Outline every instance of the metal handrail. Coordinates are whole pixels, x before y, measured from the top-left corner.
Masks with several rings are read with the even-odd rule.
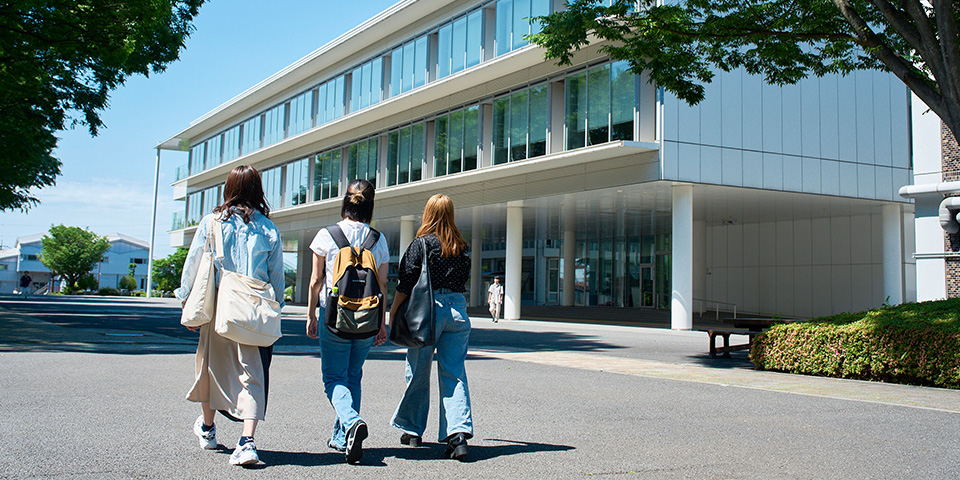
[[[720,306],[732,307],[733,319],[737,318],[737,305],[734,303],[711,300],[697,299],[693,298],[694,306],[696,311],[696,302],[700,302],[699,314],[702,318],[704,312],[706,311],[706,306],[709,304],[713,305],[716,315],[716,317],[719,321]]]

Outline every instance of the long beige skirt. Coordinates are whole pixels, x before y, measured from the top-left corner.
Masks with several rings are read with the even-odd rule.
[[[269,380],[269,368],[272,356],[272,347],[261,347],[239,344],[223,337],[216,333],[212,322],[200,327],[198,348],[196,355],[196,379],[186,398],[194,402],[209,402],[210,407],[238,420],[250,419],[263,420],[265,415]]]

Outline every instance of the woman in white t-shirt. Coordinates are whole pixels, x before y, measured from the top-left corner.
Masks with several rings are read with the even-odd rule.
[[[347,463],[356,463],[362,455],[362,442],[367,436],[367,426],[360,416],[362,368],[371,346],[383,344],[387,338],[386,328],[383,322],[375,336],[366,338],[343,338],[319,321],[316,305],[320,304],[319,318],[324,318],[326,303],[327,294],[333,286],[333,272],[339,248],[327,228],[319,230],[310,247],[313,252],[313,267],[308,296],[308,316],[305,333],[311,338],[320,338],[322,377],[326,394],[336,413],[332,437],[328,443],[329,447],[345,453]],[[337,223],[347,241],[354,247],[360,248],[372,230],[369,224],[372,219],[374,204],[374,187],[368,180],[353,180],[346,190],[341,211],[342,221]],[[389,255],[386,238],[380,233],[379,239],[370,250],[374,257],[381,292],[385,294]]]

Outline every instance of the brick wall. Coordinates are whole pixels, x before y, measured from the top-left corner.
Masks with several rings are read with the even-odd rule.
[[[953,181],[960,180],[960,146],[947,127],[941,121],[942,168],[943,181]],[[960,297],[960,258],[946,258],[946,287],[948,298]],[[960,252],[960,234],[945,234],[945,252]]]

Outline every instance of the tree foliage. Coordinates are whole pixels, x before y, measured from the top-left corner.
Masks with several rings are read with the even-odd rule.
[[[628,60],[634,73],[649,72],[650,80],[693,105],[704,99],[704,84],[711,82],[716,68],[727,71],[743,68],[747,73],[761,75],[769,84],[793,84],[811,75],[846,74],[856,70],[873,69],[888,70],[902,80],[955,134],[960,132],[960,37],[958,33],[959,6],[950,0],[754,0],[680,0],[659,4],[651,0],[641,0],[637,9],[632,0],[615,0],[607,7],[602,0],[568,0],[567,9],[539,19],[543,25],[542,33],[531,36],[531,41],[545,48],[547,57],[569,65],[574,52],[595,40],[607,41],[600,50],[616,60]]]
[[[90,231],[77,227],[59,225],[51,227],[49,234],[42,237],[42,250],[40,256],[41,262],[56,275],[60,275],[67,283],[68,288],[75,288],[82,277],[91,271],[109,249],[111,245],[105,237],[101,237]]]
[[[180,286],[182,271],[189,249],[181,247],[164,259],[156,260],[153,265],[153,281],[156,282],[156,288],[162,292],[171,292]]]
[[[108,105],[108,93],[123,84],[129,76],[163,71],[167,65],[177,59],[186,39],[192,31],[192,21],[204,0],[58,0],[50,1],[23,0],[0,3],[0,172],[0,210],[19,209],[24,211],[39,202],[30,189],[54,185],[62,162],[52,154],[57,142],[56,131],[83,124],[94,136],[103,125],[99,115]]]

